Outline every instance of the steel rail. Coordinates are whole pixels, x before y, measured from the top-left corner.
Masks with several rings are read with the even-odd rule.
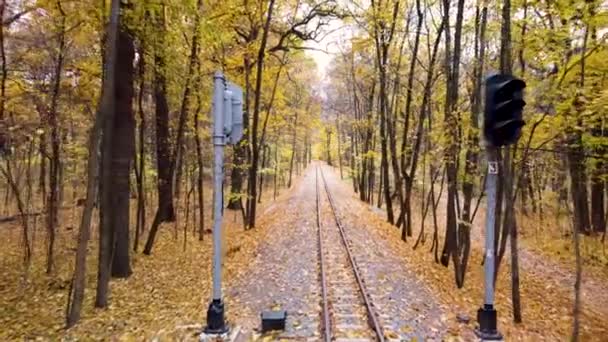
[[[319,253],[321,286],[322,298],[322,310],[324,341],[329,342],[331,341],[330,321],[328,300],[327,291],[327,285],[325,269],[323,259],[324,252],[323,249],[322,237],[321,220],[320,221],[321,214],[320,199],[318,179],[318,169],[315,169],[315,178],[316,200],[316,209],[317,213],[316,222],[317,222]]]
[[[321,168],[317,167],[320,173],[335,221],[340,233],[341,239],[346,251],[351,265],[361,294],[365,305],[368,319],[368,323],[370,327],[374,332],[378,341],[383,342],[385,341],[383,331],[378,321],[376,313],[372,305],[371,299],[362,280],[356,261],[353,256],[350,246],[347,239],[345,230],[338,216],[334,200],[327,183]],[[319,202],[318,190],[317,193],[317,208],[319,208]],[[319,215],[320,217],[320,209],[318,209],[318,215],[317,217],[320,223]],[[319,230],[319,238],[320,236],[320,228]]]

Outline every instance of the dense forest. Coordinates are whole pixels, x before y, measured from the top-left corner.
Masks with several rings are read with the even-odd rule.
[[[132,273],[130,254],[141,251],[150,256],[160,226],[174,227],[177,235],[178,221],[190,221],[199,240],[203,240],[206,229],[206,188],[212,165],[209,118],[213,71],[222,70],[236,83],[246,85],[245,120],[250,137],[232,150],[230,208],[242,210],[247,228],[255,226],[256,203],[262,200],[265,179],[273,184],[275,196],[278,186],[290,185],[295,172],[311,155],[311,131],[319,112],[319,98],[313,87],[315,74],[305,72],[315,65],[300,49],[303,40],[313,38],[319,33],[306,24],[319,17],[319,27],[335,6],[329,3],[302,10],[289,4],[207,4],[200,0],[166,3],[153,2],[45,1],[2,3],[3,24],[0,37],[2,49],[2,94],[1,107],[4,190],[3,214],[14,216],[22,226],[23,263],[29,268],[36,248],[33,233],[45,230],[45,270],[50,275],[71,260],[57,259],[56,240],[65,228],[63,211],[73,209],[80,218],[67,325],[72,325],[79,319],[83,296],[91,222],[99,215],[95,236],[99,236],[98,274],[95,307],[108,306],[108,285],[111,277],[126,278]],[[280,13],[275,20],[273,10]]]
[[[496,263],[512,290],[513,322],[522,322],[518,253],[520,243],[544,255],[576,266],[574,337],[578,335],[582,265],[599,272],[606,272],[605,240],[608,211],[608,63],[608,20],[606,3],[595,0],[503,0],[499,1],[399,0],[346,1],[324,0],[136,0],[25,0],[0,3],[0,173],[0,233],[6,244],[1,269],[14,284],[0,286],[5,302],[24,300],[19,295],[5,296],[8,289],[26,294],[41,287],[57,295],[48,314],[62,318],[61,328],[75,326],[83,316],[94,320],[97,313],[88,307],[105,308],[112,305],[111,287],[124,287],[118,279],[154,271],[144,260],[166,257],[156,245],[167,242],[177,246],[174,251],[209,247],[212,197],[225,196],[227,216],[246,232],[257,229],[262,209],[294,183],[298,174],[315,158],[336,167],[361,200],[381,209],[388,223],[399,229],[402,240],[421,253],[432,253],[434,262],[447,267],[457,288],[462,288],[473,265],[470,260],[472,245],[484,233],[474,224],[485,209],[484,192],[486,165],[482,129],[485,76],[498,72],[516,75],[526,81],[524,127],[519,143],[501,149],[495,247]],[[227,150],[225,194],[212,194],[211,94],[216,69],[244,88],[245,139]],[[308,51],[324,42],[337,21],[342,32],[334,42],[324,80]],[[6,316],[16,317],[25,309],[12,306]],[[43,329],[39,326],[23,330],[36,336]]]
[[[499,151],[500,168],[495,245],[496,267],[500,266],[510,246],[511,284],[514,322],[522,322],[518,258],[518,236],[520,228],[545,253],[562,254],[574,240],[574,256],[577,266],[575,287],[577,307],[579,300],[582,260],[605,260],[607,156],[608,138],[606,131],[606,69],[602,61],[606,54],[606,5],[591,1],[501,1],[496,3],[455,1],[430,2],[417,0],[409,3],[397,1],[373,1],[364,10],[357,4],[346,5],[353,21],[349,45],[336,56],[330,72],[332,91],[327,99],[333,123],[326,129],[336,131],[337,142],[332,144],[328,134],[325,140],[326,151],[336,150],[340,172],[347,171],[361,200],[385,209],[387,221],[401,229],[401,240],[415,239],[414,249],[426,240],[424,219],[431,215],[433,228],[431,247],[436,262],[453,266],[455,283],[458,288],[464,287],[472,241],[480,233],[470,230],[483,200],[487,166],[481,129],[484,116],[484,79],[495,73],[514,74],[526,81],[524,118],[526,124],[519,142]],[[414,235],[414,217],[423,217],[419,231]],[[578,232],[587,236],[582,257]],[[438,205],[446,207],[438,223]]]
[[[339,166],[348,170],[361,199],[385,207],[388,221],[401,228],[404,241],[412,235],[412,193],[426,185],[431,188],[445,182],[447,190],[447,224],[439,258],[445,266],[453,257],[457,283],[462,284],[464,279],[471,224],[483,193],[485,166],[483,145],[480,131],[483,114],[482,88],[485,75],[499,72],[518,75],[527,82],[525,119],[527,123],[518,144],[502,151],[501,211],[499,263],[508,239],[517,239],[517,213],[527,217],[533,215],[541,220],[564,216],[571,217],[570,227],[561,232],[568,235],[572,230],[601,237],[606,230],[606,126],[606,103],[605,68],[601,61],[606,51],[606,18],[599,3],[524,1],[494,5],[459,2],[455,5],[422,3],[406,4],[396,1],[375,3],[365,12],[353,17],[356,23],[351,45],[335,60],[330,74],[334,87],[328,101],[335,124],[332,128],[338,135],[338,156]],[[427,201],[425,192],[421,192],[423,202]]]

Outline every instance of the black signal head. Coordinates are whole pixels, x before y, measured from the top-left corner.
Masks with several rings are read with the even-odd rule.
[[[527,84],[522,80],[509,75],[497,74],[487,78],[486,83],[484,119],[484,135],[487,141],[494,146],[503,146],[515,143],[521,134],[521,128],[525,123],[522,118],[523,114],[523,108],[526,104],[523,98],[523,90]]]

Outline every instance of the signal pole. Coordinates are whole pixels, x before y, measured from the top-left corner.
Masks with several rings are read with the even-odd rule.
[[[475,333],[483,340],[502,340],[502,336],[497,329],[497,312],[494,307],[494,288],[495,266],[495,253],[494,249],[495,231],[495,213],[497,198],[498,172],[499,172],[498,157],[498,147],[489,145],[485,148],[488,162],[488,171],[486,183],[487,208],[486,211],[486,225],[484,271],[484,306],[478,310],[478,318],[479,328]]]
[[[235,85],[227,82],[222,72],[216,72],[214,76],[213,113],[214,175],[214,214],[213,237],[213,288],[212,299],[207,310],[207,324],[201,337],[201,341],[205,340],[206,335],[222,335],[228,333],[228,327],[225,322],[224,307],[221,289],[221,272],[222,262],[221,258],[222,232],[223,198],[224,160],[224,148],[226,144],[236,144],[242,137],[243,132],[242,109],[242,89]]]
[[[223,170],[224,148],[226,138],[224,132],[224,97],[225,81],[224,77],[220,72],[216,72],[214,76],[213,115],[214,128],[213,133],[214,155],[214,211],[213,240],[213,296],[207,312],[207,325],[205,329],[205,333],[220,334],[226,333],[228,330],[225,324],[224,313],[224,305],[221,294],[221,247],[222,233],[221,229],[222,223],[223,195]]]
[[[526,86],[525,81],[506,74],[497,74],[488,77],[485,81],[485,101],[483,131],[486,148],[486,152],[488,163],[488,171],[486,185],[487,203],[485,239],[484,280],[484,300],[483,305],[478,311],[477,316],[479,327],[476,331],[477,336],[483,341],[502,340],[502,336],[497,329],[497,312],[494,305],[495,253],[494,247],[495,235],[495,216],[497,197],[497,189],[499,173],[498,154],[500,148],[517,142],[521,134],[521,128],[525,123],[522,117],[525,104],[523,97],[523,90]]]

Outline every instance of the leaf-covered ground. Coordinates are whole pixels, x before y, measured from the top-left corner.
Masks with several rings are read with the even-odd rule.
[[[418,275],[415,267],[408,262],[404,262],[404,257],[389,240],[391,237],[381,235],[375,230],[370,228],[369,217],[360,211],[359,207],[361,203],[340,187],[339,177],[324,166],[328,187],[332,193],[337,212],[352,247],[354,256],[360,266],[362,276],[379,316],[379,320],[384,330],[385,336],[394,341],[469,341],[475,339],[473,329],[465,324],[459,323],[452,314],[452,307],[438,296],[424,279]]]
[[[258,336],[259,312],[277,307],[287,310],[286,330],[278,335],[277,339],[298,339],[312,341],[321,340],[321,296],[318,239],[315,200],[315,171],[313,166],[306,171],[302,180],[293,189],[288,201],[277,203],[276,213],[281,217],[265,227],[264,239],[246,271],[229,285],[227,302],[236,314],[233,318],[250,336]],[[428,287],[384,240],[357,222],[350,220],[347,209],[343,204],[350,205],[351,197],[335,197],[340,215],[344,220],[353,255],[374,307],[379,315],[378,319],[386,338],[391,341],[460,339],[469,340],[473,335],[470,327],[459,327],[454,320],[453,327],[449,327],[449,305],[440,303]],[[321,184],[321,218],[324,246],[324,255],[327,278],[330,318],[336,328],[334,337],[360,338],[372,341],[358,289],[322,186]],[[336,181],[334,176],[327,174],[328,184],[332,190]]]
[[[318,276],[318,258],[315,206],[315,184],[308,171],[305,177],[294,185],[289,196],[268,211],[266,218],[268,223],[264,227],[256,228],[260,233],[260,243],[251,259],[247,260],[247,268],[239,275],[227,283],[226,301],[231,313],[231,320],[240,326],[248,336],[256,336],[260,323],[260,311],[281,308],[288,311],[285,333],[280,334],[282,338],[305,338],[320,339],[320,290]]]
[[[86,340],[149,340],[156,336],[164,340],[188,337],[195,339],[195,335],[203,326],[210,294],[211,278],[211,236],[206,234],[204,242],[199,242],[196,236],[189,232],[185,250],[183,230],[180,223],[177,240],[173,224],[162,225],[152,256],[146,256],[139,253],[132,253],[133,276],[125,280],[113,280],[111,284],[110,305],[106,310],[92,308],[95,294],[97,253],[97,229],[93,226],[93,235],[89,245],[86,298],[80,323],[68,331],[64,329],[65,308],[72,272],[77,232],[72,218],[79,216],[64,211],[58,237],[56,249],[56,273],[50,277],[45,274],[45,232],[39,223],[36,231],[34,257],[28,270],[23,267],[20,237],[20,227],[14,223],[0,225],[3,247],[0,252],[0,341],[35,339],[54,341],[62,338]],[[229,280],[245,268],[259,240],[259,234],[266,221],[263,216],[259,222],[260,229],[243,231],[240,221],[240,212],[226,211],[225,226],[228,232],[224,250],[226,257],[224,276]]]
[[[520,283],[524,324],[515,325],[512,321],[510,266],[508,251],[501,267],[497,284],[496,302],[499,315],[499,328],[508,340],[543,341],[567,340],[572,330],[572,311],[574,295],[571,271],[562,268],[556,263],[529,252],[522,246],[520,266]],[[338,196],[343,199],[350,198],[352,219],[366,225],[368,229],[385,238],[399,253],[404,261],[412,266],[418,276],[422,277],[438,296],[451,306],[451,321],[455,321],[458,313],[468,315],[471,319],[471,327],[475,326],[476,312],[482,301],[483,295],[482,240],[476,239],[482,235],[484,217],[481,209],[476,223],[473,228],[473,243],[464,287],[459,290],[455,284],[452,264],[448,269],[434,262],[434,257],[429,251],[433,227],[430,213],[426,221],[427,242],[416,249],[412,249],[415,240],[411,238],[404,244],[400,239],[400,231],[386,223],[384,212],[359,201],[354,195],[351,182],[346,180],[335,187]],[[601,289],[605,289],[608,280],[602,282],[603,272],[598,272],[583,282],[583,292],[588,295],[583,299],[581,319],[581,336],[583,341],[606,341],[608,334],[608,307],[602,305],[608,296],[608,291],[594,292],[596,286]],[[438,221],[440,237],[445,226],[444,203],[440,203],[438,210]],[[413,224],[415,238],[421,223],[420,215],[414,214]],[[413,199],[414,213],[421,213],[418,203]],[[529,255],[533,255],[534,259],[524,259]],[[334,177],[340,178],[334,170]]]
[[[23,267],[19,225],[14,222],[0,224],[0,234],[4,243],[0,253],[0,341],[35,339],[54,341],[62,338],[85,340],[149,340],[155,337],[165,340],[188,338],[193,340],[203,324],[210,291],[211,240],[209,234],[202,243],[189,233],[185,251],[182,226],[176,239],[173,225],[164,225],[161,230],[152,257],[133,254],[133,274],[129,279],[112,281],[110,308],[103,310],[93,308],[96,278],[97,242],[96,227],[89,247],[86,301],[81,322],[69,331],[63,330],[66,302],[72,270],[78,211],[63,211],[56,251],[56,272],[51,276],[45,275],[45,232],[39,218],[36,229],[34,257],[28,270]],[[452,268],[447,269],[433,262],[433,255],[428,252],[430,239],[416,250],[412,249],[413,242],[402,243],[399,231],[385,222],[383,214],[357,199],[348,182],[340,182],[336,173],[325,167],[325,173],[341,208],[351,214],[343,219],[345,224],[355,224],[368,231],[369,237],[384,243],[385,252],[406,265],[417,278],[417,283],[428,289],[446,313],[441,319],[454,336],[474,328],[476,310],[481,303],[483,289],[480,245],[474,242],[464,289],[458,290],[454,284]],[[499,326],[507,340],[546,341],[566,340],[571,332],[573,289],[568,277],[559,276],[560,272],[568,272],[568,268],[551,269],[540,254],[533,254],[542,264],[522,262],[521,285],[524,323],[516,326],[511,320],[510,277],[507,256],[498,281],[497,304],[499,312]],[[225,279],[228,287],[234,280],[246,278],[259,251],[260,243],[274,232],[272,228],[286,222],[293,213],[288,212],[290,196],[287,191],[275,202],[265,201],[269,206],[261,211],[257,229],[242,231],[238,213],[226,210]],[[605,341],[608,334],[608,309],[600,305],[608,294],[604,293],[589,293],[583,300],[582,341]],[[228,306],[228,318],[238,324],[240,313],[238,305]],[[602,273],[591,270],[599,289],[606,284]],[[471,319],[469,324],[457,323],[456,315],[467,315]],[[439,215],[439,225],[443,228],[443,217]],[[421,226],[417,217],[413,227]],[[426,225],[427,232],[432,231],[432,225]],[[289,236],[283,236],[284,241],[291,241]]]

